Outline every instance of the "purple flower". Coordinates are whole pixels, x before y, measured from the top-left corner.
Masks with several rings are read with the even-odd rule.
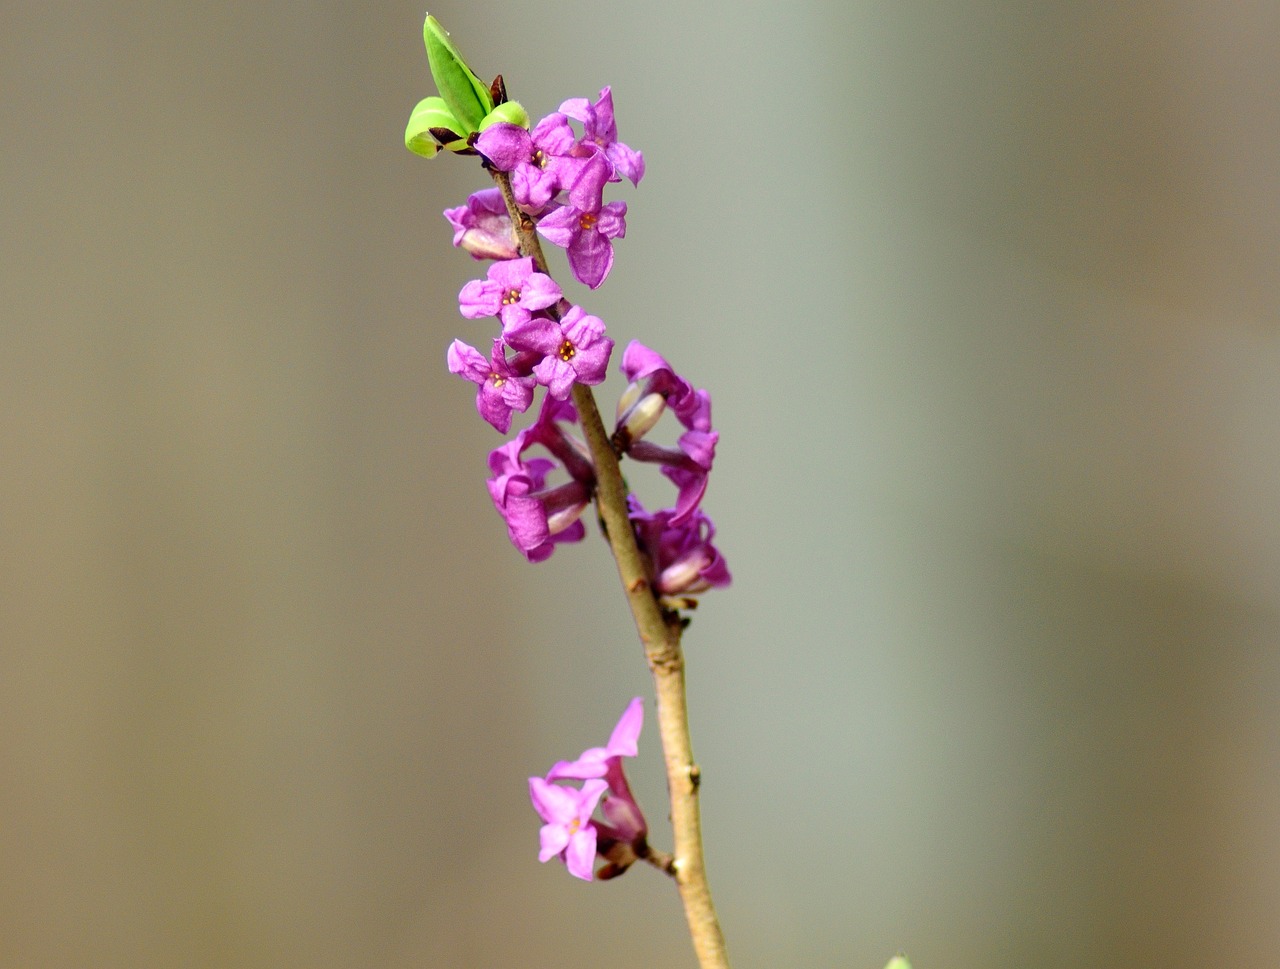
[[[617,132],[610,86],[600,90],[599,100],[593,105],[583,98],[566,100],[560,107],[560,112],[582,123],[584,128],[584,134],[580,144],[606,156],[615,174],[610,180],[619,180],[619,175],[625,176],[637,186],[644,173],[644,163],[642,154],[617,141]]]
[[[609,273],[613,260],[613,247],[611,239],[625,237],[625,217],[627,208],[625,203],[618,201],[604,204],[598,212],[586,211],[573,205],[562,206],[546,215],[538,222],[537,231],[554,244],[565,249],[571,270],[578,280],[592,289],[598,288]]]
[[[603,779],[588,780],[580,790],[567,786],[553,784],[541,778],[531,777],[529,781],[530,796],[534,808],[545,823],[540,830],[539,860],[544,863],[554,857],[561,857],[571,875],[589,881],[593,879],[593,864],[597,846],[597,828],[590,818],[608,785]]]
[[[683,523],[676,523],[673,509],[666,509],[650,514],[645,511],[637,498],[633,495],[628,497],[631,521],[635,524],[639,543],[649,555],[654,565],[653,587],[663,596],[695,595],[714,587],[730,585],[731,576],[722,556],[712,543],[715,532],[713,522],[699,509]]]
[[[488,360],[476,349],[459,340],[454,340],[447,353],[448,369],[479,385],[476,401],[477,409],[481,416],[500,432],[505,434],[509,429],[513,411],[525,412],[531,404],[535,382],[532,377],[518,375],[506,361],[503,341],[497,338],[493,344],[492,355]]]
[[[490,188],[473,193],[464,206],[445,210],[444,215],[454,229],[453,244],[470,253],[475,260],[490,259],[505,260],[518,258],[519,254],[512,225],[499,188]]]
[[[463,316],[472,319],[498,315],[505,327],[529,320],[532,311],[544,309],[558,302],[562,295],[560,288],[549,276],[534,270],[532,257],[501,261],[489,267],[486,280],[474,280],[466,284],[459,294],[460,310]]]
[[[511,173],[512,190],[518,204],[536,212],[545,206],[560,188],[567,188],[576,180],[584,166],[582,159],[571,155],[577,142],[564,114],[553,113],[540,121],[531,132],[518,125],[507,123],[495,123],[479,135],[475,147],[500,171]]]
[[[677,374],[660,354],[634,340],[623,351],[621,370],[629,383],[619,401],[617,430],[626,429],[626,440],[638,439],[654,425],[666,405],[679,412],[689,413],[696,392],[689,383]],[[664,406],[660,408],[652,399],[656,395],[662,399]],[[708,424],[709,428],[709,399],[707,400]]]
[[[576,761],[562,761],[553,766],[546,776],[547,781],[566,779],[585,780],[588,784],[598,778],[603,778],[609,790],[600,805],[606,821],[595,823],[597,830],[597,849],[610,863],[600,871],[601,878],[610,878],[620,874],[636,860],[647,853],[647,822],[631,791],[621,764],[622,757],[634,757],[637,753],[637,741],[643,725],[643,698],[634,698],[628,705],[611,734],[607,746],[587,749]]]
[[[545,489],[546,475],[556,467],[553,461],[540,458],[524,461],[520,453],[526,445],[522,433],[514,439],[490,453],[489,463],[493,476],[487,483],[494,505],[505,520],[511,542],[532,562],[542,562],[552,554],[555,544],[581,540],[585,535],[585,528],[579,518],[590,498],[590,491],[581,481],[573,480],[554,489]]]
[[[619,403],[619,417],[613,440],[616,446],[635,460],[663,465],[662,471],[678,488],[678,498],[669,523],[674,526],[683,525],[696,510],[706,490],[708,476],[713,464],[719,434],[711,428],[711,400],[706,390],[696,390],[673,370],[663,357],[633,340],[623,352],[622,371],[630,382]],[[653,443],[642,438],[655,424],[667,406],[687,429],[674,448]]]
[[[558,322],[544,317],[534,317],[504,329],[503,339],[514,349],[540,352],[544,358],[532,369],[538,383],[547,386],[550,396],[564,400],[575,382],[591,385],[600,384],[605,378],[613,341],[606,336],[603,322],[574,305]]]

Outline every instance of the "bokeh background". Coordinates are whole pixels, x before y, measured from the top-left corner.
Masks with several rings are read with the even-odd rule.
[[[434,9],[482,74],[501,73],[534,116],[613,84],[623,137],[648,158],[612,278],[586,301],[619,339],[649,341],[713,396],[721,443],[707,504],[736,577],[732,590],[707,596],[688,637],[695,748],[702,764],[710,872],[737,967],[877,967],[902,947],[920,968],[1125,966],[1273,968],[1280,960],[1280,271],[1280,7],[1273,3],[1103,2],[488,3],[445,0]],[[593,540],[531,568],[512,550],[484,489],[485,456],[499,439],[474,413],[472,389],[443,370],[449,340],[488,331],[456,315],[456,290],[481,269],[452,248],[440,213],[485,180],[464,160],[414,158],[400,144],[409,108],[431,91],[416,4],[10,2],[0,32],[0,965],[7,967],[528,967],[693,965],[674,892],[649,870],[591,887],[538,862],[525,778],[603,738],[647,678],[603,545]],[[650,730],[632,777],[665,844],[658,748]]]

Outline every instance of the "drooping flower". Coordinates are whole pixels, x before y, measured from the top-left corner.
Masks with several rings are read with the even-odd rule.
[[[477,350],[460,340],[454,340],[446,354],[449,372],[460,375],[478,385],[476,404],[479,414],[498,431],[505,434],[509,430],[513,411],[525,412],[531,404],[536,383],[533,377],[519,375],[509,364],[505,355],[505,345],[500,338],[494,340],[491,357],[487,359]]]
[[[722,556],[712,543],[715,532],[713,522],[699,509],[681,523],[675,522],[675,509],[665,509],[649,514],[634,495],[628,495],[630,518],[635,525],[639,544],[653,562],[653,584],[656,591],[663,596],[697,595],[714,587],[724,587],[731,583],[731,575]]]
[[[532,257],[497,262],[490,266],[485,280],[472,280],[465,285],[459,295],[460,310],[463,316],[472,319],[498,315],[505,327],[527,321],[534,311],[544,309],[558,302],[562,295],[560,287],[548,275],[535,271]]]
[[[510,540],[530,562],[542,562],[552,554],[555,544],[582,540],[586,530],[579,518],[590,498],[589,488],[577,479],[550,490],[545,487],[546,477],[555,467],[554,462],[543,458],[523,459],[521,454],[524,444],[523,434],[490,453],[489,463],[493,476],[487,483],[493,503],[506,522]]]
[[[619,176],[625,176],[636,186],[644,175],[644,160],[641,152],[635,151],[617,140],[617,132],[610,86],[606,86],[600,92],[598,101],[593,105],[585,98],[568,99],[560,105],[560,112],[583,124],[584,134],[580,144],[599,152],[608,158],[615,173],[610,180],[620,180]]]
[[[613,341],[606,336],[603,322],[574,305],[557,321],[538,316],[505,328],[503,338],[508,345],[516,349],[542,353],[544,358],[532,369],[537,382],[547,387],[549,395],[558,399],[566,398],[575,382],[590,385],[600,384],[605,378]]]
[[[593,865],[597,847],[597,828],[591,817],[608,784],[602,779],[586,780],[581,789],[555,784],[538,777],[530,777],[529,787],[532,804],[544,823],[540,831],[539,860],[544,863],[554,857],[561,857],[571,875],[589,881],[593,879]]]
[[[508,260],[518,258],[519,253],[512,225],[499,188],[492,188],[476,192],[469,196],[466,205],[445,210],[444,215],[454,229],[453,245],[471,254],[474,259]]]
[[[676,373],[661,355],[633,339],[623,351],[621,369],[629,384],[619,399],[615,434],[618,444],[625,450],[633,440],[638,440],[654,426],[661,414],[668,407],[686,411],[695,392],[690,384]]]
[[[537,231],[555,245],[565,249],[570,268],[576,278],[591,289],[598,288],[610,272],[614,257],[612,239],[625,237],[625,217],[627,209],[625,202],[616,201],[602,205],[598,211],[584,210],[572,204],[563,206],[545,215],[538,223]]]
[[[662,465],[662,471],[678,488],[677,502],[671,513],[670,525],[683,525],[697,508],[705,492],[719,436],[711,427],[711,400],[706,390],[696,390],[675,372],[661,355],[633,340],[623,352],[622,371],[630,382],[619,402],[618,422],[613,437],[614,445],[634,460]],[[657,444],[643,438],[668,407],[687,429],[674,447]]]

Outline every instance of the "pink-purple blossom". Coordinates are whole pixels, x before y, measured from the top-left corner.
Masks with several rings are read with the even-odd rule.
[[[513,411],[526,412],[532,401],[535,379],[531,376],[518,374],[509,364],[505,355],[505,345],[501,339],[495,339],[491,356],[488,360],[477,350],[460,340],[454,340],[446,354],[449,371],[460,375],[478,385],[476,406],[481,416],[501,433],[509,431]]]
[[[614,259],[612,239],[625,237],[627,206],[623,201],[605,203],[598,211],[587,211],[572,205],[565,205],[547,214],[538,222],[537,231],[554,245],[565,249],[570,268],[575,278],[591,289],[597,289],[607,277]]]
[[[712,588],[730,585],[731,575],[722,556],[712,543],[715,533],[714,524],[700,509],[680,523],[675,522],[674,509],[665,509],[649,514],[634,495],[629,495],[630,519],[635,525],[639,544],[648,553],[654,564],[653,588],[660,594],[666,596],[696,595]]]
[[[671,526],[680,526],[690,519],[702,500],[713,464],[719,434],[711,428],[711,400],[706,390],[694,390],[687,380],[677,374],[660,354],[633,340],[623,352],[621,369],[630,382],[620,402],[617,428],[613,439],[616,446],[634,460],[661,465],[663,473],[678,487],[676,506],[671,510]],[[687,429],[674,447],[664,446],[644,438],[667,407]]]
[[[464,206],[446,209],[444,215],[454,229],[453,245],[467,251],[476,260],[489,259],[506,260],[519,258],[519,254],[512,225],[500,189],[492,188],[472,193]]]
[[[460,310],[463,316],[472,319],[498,315],[505,327],[528,321],[534,311],[546,309],[559,301],[562,295],[560,287],[547,275],[536,271],[531,257],[496,262],[488,268],[487,279],[469,281],[459,293]]]
[[[606,746],[586,749],[575,761],[559,761],[547,774],[543,785],[565,780],[584,780],[583,793],[593,784],[605,784],[608,790],[598,802],[605,820],[590,822],[595,829],[596,849],[609,863],[598,872],[602,878],[616,877],[636,860],[647,853],[647,822],[631,791],[622,767],[622,757],[636,757],[638,739],[643,723],[643,699],[635,697],[628,705],[613,730]],[[540,779],[530,778],[531,788]]]
[[[597,829],[591,818],[600,799],[609,786],[603,779],[585,781],[581,789],[555,784],[538,777],[530,777],[529,788],[532,804],[544,823],[540,831],[539,860],[544,863],[557,855],[563,860],[570,874],[587,881],[593,880],[593,865],[597,847]]]
[[[537,382],[547,387],[549,395],[558,399],[566,398],[575,382],[590,385],[600,384],[605,378],[613,341],[606,337],[603,322],[574,305],[557,321],[541,316],[533,317],[505,328],[503,337],[507,344],[516,349],[541,353],[544,358],[532,369]]]
[[[584,98],[568,99],[560,105],[560,113],[584,124],[584,132],[580,145],[595,150],[607,157],[614,173],[610,180],[619,180],[618,176],[625,176],[636,186],[644,175],[644,160],[641,152],[635,151],[618,141],[611,88],[607,86],[600,91],[598,100],[593,104]]]
[[[497,170],[510,173],[513,194],[520,205],[533,212],[540,211],[558,191],[575,181],[583,166],[583,160],[572,155],[577,140],[564,115],[555,113],[544,118],[530,131],[516,124],[504,123],[493,124],[479,135],[474,146]]]
[[[543,458],[524,460],[521,454],[524,441],[518,437],[490,453],[489,465],[493,475],[487,483],[494,504],[506,523],[510,540],[532,563],[549,558],[557,543],[578,541],[585,537],[585,529],[579,517],[591,497],[588,488],[580,481],[572,480],[556,488],[546,488],[546,476],[557,467],[554,462]]]

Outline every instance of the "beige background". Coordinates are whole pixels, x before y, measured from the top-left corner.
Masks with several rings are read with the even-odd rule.
[[[620,340],[649,340],[714,396],[722,447],[708,500],[737,583],[706,599],[689,635],[695,744],[703,764],[711,872],[737,967],[877,967],[900,946],[922,967],[1274,967],[1280,959],[1280,414],[1279,6],[1250,3],[475,3],[433,7],[482,73],[500,71],[535,116],[613,84],[624,138],[649,159],[612,279],[586,302]],[[399,145],[408,109],[430,90],[416,4],[16,2],[6,4],[0,36],[0,293],[0,965],[7,967],[521,967],[691,965],[673,894],[651,871],[590,887],[538,863],[524,778],[602,739],[629,697],[648,688],[602,544],[592,541],[530,568],[510,548],[484,489],[485,455],[499,440],[474,414],[472,390],[443,371],[448,341],[488,331],[455,315],[455,293],[478,268],[451,248],[440,212],[484,181],[470,164],[415,159]],[[656,743],[646,734],[634,781],[664,844]]]

